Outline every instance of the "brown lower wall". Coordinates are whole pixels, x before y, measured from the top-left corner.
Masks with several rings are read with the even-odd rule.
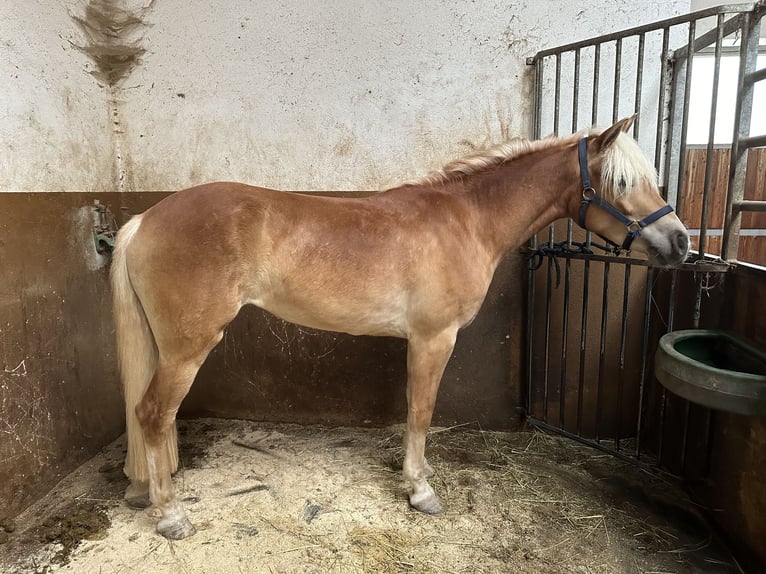
[[[714,510],[713,514],[752,571],[757,572],[766,571],[766,417],[750,417],[716,412],[716,429],[709,487],[705,490],[705,503]],[[751,269],[741,266],[727,278],[725,305],[722,326],[747,338],[761,348],[766,350],[766,314],[763,309],[766,298],[766,269]]]
[[[0,518],[15,514],[53,486],[64,475],[123,432],[124,418],[115,360],[108,274],[109,258],[97,255],[91,238],[93,201],[97,199],[119,217],[121,207],[138,214],[167,194],[147,192],[126,194],[52,193],[0,193],[0,465]],[[246,308],[228,328],[224,340],[210,355],[182,407],[181,416],[211,415],[261,420],[342,425],[389,424],[405,420],[405,341],[396,339],[351,336],[298,328],[254,308]],[[514,253],[501,263],[479,317],[459,335],[454,355],[446,371],[437,404],[435,423],[445,425],[476,421],[486,428],[511,428],[518,425],[520,394],[523,261]]]

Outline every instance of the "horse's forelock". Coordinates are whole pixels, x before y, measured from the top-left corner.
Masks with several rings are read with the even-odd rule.
[[[610,147],[603,153],[601,169],[601,185],[604,195],[610,195],[615,198],[633,192],[644,180],[652,185],[657,186],[657,172],[637,143],[631,136],[621,133]]]

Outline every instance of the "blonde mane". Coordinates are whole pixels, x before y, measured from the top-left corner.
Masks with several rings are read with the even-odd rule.
[[[424,177],[407,182],[403,185],[436,185],[453,182],[468,176],[492,170],[506,163],[525,155],[558,146],[570,145],[586,135],[593,136],[602,132],[604,128],[593,128],[562,137],[552,135],[539,140],[529,140],[525,138],[517,137],[451,161],[442,168]],[[634,139],[622,132],[602,156],[601,179],[602,193],[614,197],[629,193],[645,180],[656,186],[657,174],[655,169]]]

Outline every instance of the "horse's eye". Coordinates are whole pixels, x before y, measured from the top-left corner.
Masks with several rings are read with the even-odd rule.
[[[618,183],[620,190],[624,191],[626,187],[626,181],[624,177],[621,177]]]

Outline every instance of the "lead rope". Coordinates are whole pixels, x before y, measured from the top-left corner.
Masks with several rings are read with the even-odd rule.
[[[590,248],[596,248],[614,255],[618,255],[622,252],[618,246],[613,247],[593,242],[562,241],[560,242],[547,242],[542,244],[535,250],[529,250],[526,258],[528,271],[537,271],[543,264],[545,258],[549,258],[554,265],[556,272],[556,289],[560,286],[561,271],[558,257],[564,254],[582,254],[593,255],[594,251]]]

